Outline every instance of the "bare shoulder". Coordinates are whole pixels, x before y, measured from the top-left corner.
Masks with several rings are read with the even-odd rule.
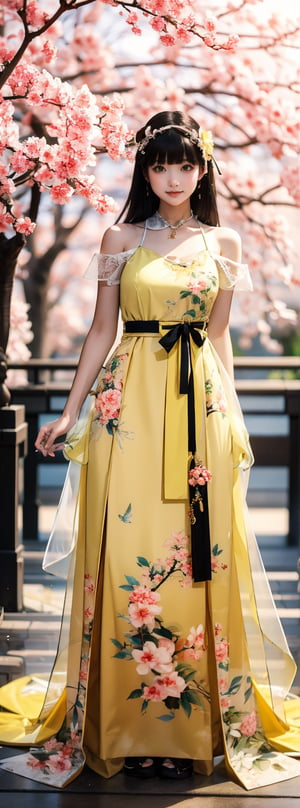
[[[237,262],[241,261],[242,247],[241,242],[241,238],[238,232],[232,228],[226,227],[220,227],[216,228],[215,233],[216,238],[220,249],[220,254],[232,260]]]
[[[138,246],[141,238],[141,231],[143,224],[137,224],[121,223],[113,225],[104,232],[101,244],[101,252],[107,254],[116,254],[133,249]]]

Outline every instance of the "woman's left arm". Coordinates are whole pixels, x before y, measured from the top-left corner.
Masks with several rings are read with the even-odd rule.
[[[217,297],[212,310],[208,326],[208,336],[218,354],[232,381],[234,377],[233,362],[233,355],[232,346],[229,328],[229,318],[233,292],[226,290],[219,290]]]
[[[232,380],[234,380],[233,355],[229,326],[230,313],[233,293],[233,289],[219,289],[219,291],[212,310],[208,326],[208,335],[223,364]],[[239,234],[232,229],[220,227],[216,232],[220,250],[220,254],[238,263],[241,261],[241,242]]]

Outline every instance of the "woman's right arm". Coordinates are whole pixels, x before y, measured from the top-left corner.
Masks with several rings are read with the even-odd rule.
[[[62,414],[59,418],[41,427],[38,434],[35,444],[36,449],[41,451],[44,456],[54,456],[54,448],[61,448],[61,445],[55,446],[55,442],[59,436],[63,435],[75,424],[80,412],[81,407],[93,384],[116,338],[118,324],[119,302],[119,286],[99,283],[94,317],[82,349],[78,365],[70,392]]]

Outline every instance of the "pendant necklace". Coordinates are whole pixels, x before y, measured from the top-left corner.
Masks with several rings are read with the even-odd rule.
[[[177,230],[193,218],[193,212],[191,211],[190,215],[186,218],[182,219],[175,224],[172,224],[166,220],[156,211],[152,216],[147,219],[147,228],[157,230],[169,228],[171,231],[168,237],[170,239],[175,239],[177,234]]]

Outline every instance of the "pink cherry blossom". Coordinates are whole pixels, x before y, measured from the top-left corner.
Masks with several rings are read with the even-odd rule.
[[[256,732],[257,722],[255,709],[252,712],[245,716],[239,728],[242,735],[250,737]]]
[[[147,626],[150,631],[152,631],[154,627],[155,623],[155,617],[162,611],[161,607],[154,605],[149,605],[136,602],[129,605],[128,612],[130,621],[133,626],[137,628],[142,627],[143,625]]]
[[[177,698],[179,698],[181,694],[185,689],[187,685],[183,677],[181,677],[178,673],[174,671],[173,673],[168,673],[164,676],[156,680],[165,690],[167,696],[171,696]]]
[[[99,393],[96,397],[96,408],[100,413],[100,422],[105,425],[109,420],[114,419],[118,419],[120,410],[121,396],[121,391],[119,390],[109,388]]]
[[[167,697],[168,693],[167,689],[163,684],[162,680],[155,679],[150,686],[145,686],[143,692],[143,698],[147,701],[163,701]]]
[[[39,760],[33,756],[29,754],[27,760],[27,765],[34,769],[44,769],[45,762]]]
[[[30,235],[34,230],[36,226],[36,224],[30,220],[31,219],[28,216],[22,217],[16,219],[14,224],[15,228],[18,233],[22,233],[26,235]]]
[[[220,699],[220,705],[222,710],[226,710],[230,707],[231,701],[230,703],[230,698],[227,696],[221,696]]]
[[[143,646],[142,652],[138,650],[133,650],[132,653],[133,658],[138,662],[137,668],[137,672],[142,675],[149,673],[151,670],[160,673],[169,673],[173,670],[172,657],[168,648],[160,645],[157,647],[154,642],[148,641]]]
[[[196,648],[201,649],[205,649],[204,636],[204,629],[202,624],[200,624],[196,627],[192,626],[190,629],[187,639],[187,644]]]
[[[160,594],[151,590],[152,589],[142,586],[135,586],[133,590],[129,595],[129,601],[132,603],[140,603],[149,605],[153,605],[157,604],[160,600]]]
[[[94,582],[90,581],[84,586],[85,592],[92,594],[92,592],[93,594],[95,590],[95,586]]]
[[[229,649],[229,645],[227,641],[223,639],[224,640],[217,641],[215,644],[215,648],[216,658],[219,662],[224,660],[228,658]]]
[[[62,205],[68,202],[73,194],[75,190],[67,183],[58,184],[51,186],[50,193],[53,200],[55,202]]]
[[[220,677],[219,680],[219,689],[222,693],[223,692],[228,688],[227,680],[223,677]]]
[[[51,773],[55,774],[56,772],[65,771],[72,769],[72,763],[70,759],[62,754],[56,755],[51,755],[47,762],[47,767]]]

